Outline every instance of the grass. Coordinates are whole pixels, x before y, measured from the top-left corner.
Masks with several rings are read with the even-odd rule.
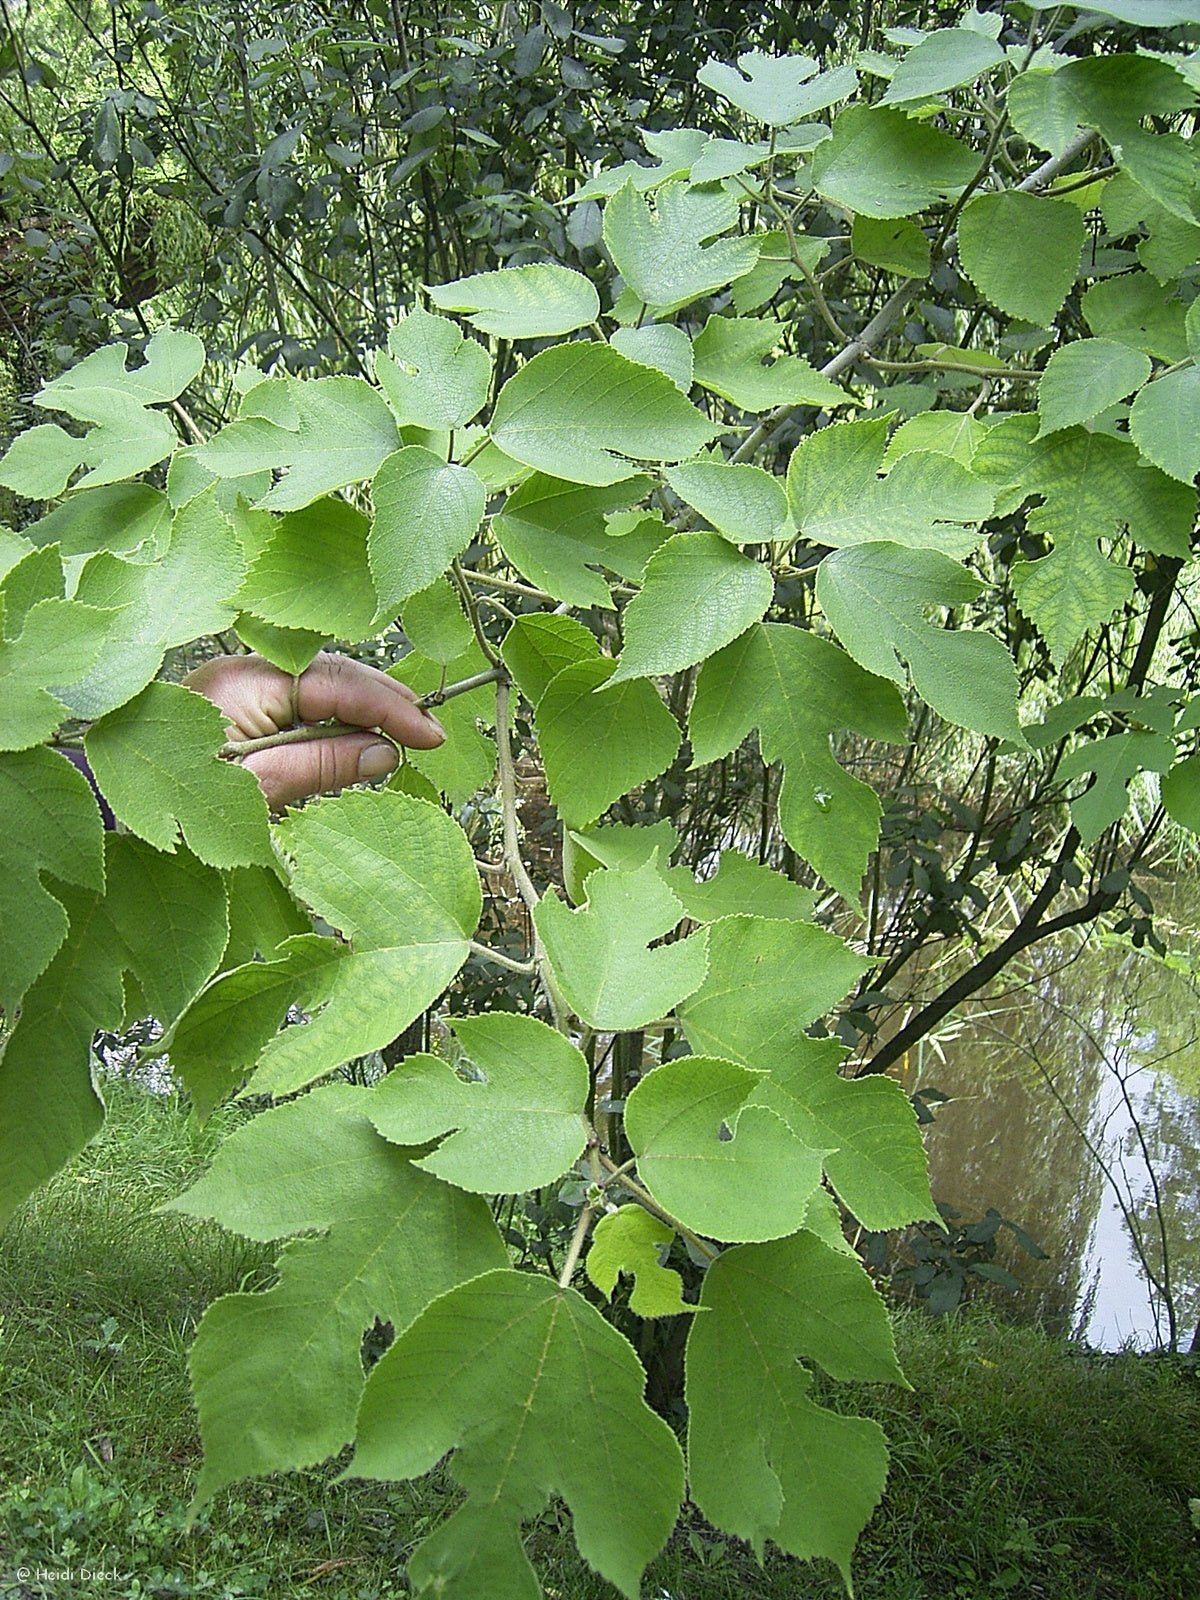
[[[408,1594],[401,1574],[406,1555],[452,1503],[453,1489],[441,1476],[416,1485],[336,1484],[332,1468],[243,1485],[222,1493],[188,1533],[183,1523],[200,1450],[185,1372],[186,1350],[206,1302],[223,1291],[270,1282],[270,1252],[178,1215],[155,1216],[152,1208],[202,1170],[229,1122],[198,1130],[175,1104],[120,1087],[104,1134],[27,1207],[0,1242],[0,1598],[70,1600],[110,1593],[139,1597],[275,1597],[306,1595],[361,1600]],[[977,1313],[939,1324],[916,1311],[898,1318],[898,1338],[912,1393],[827,1387],[826,1403],[877,1415],[892,1442],[889,1494],[864,1536],[854,1565],[859,1600],[971,1600],[1009,1595],[1036,1600],[1181,1600],[1200,1593],[1200,1538],[1191,1527],[1187,1498],[1200,1494],[1200,1371],[1194,1363],[1128,1355],[1098,1356]],[[646,1579],[645,1595],[661,1600],[831,1600],[842,1591],[831,1572],[770,1555],[761,1569],[746,1549],[692,1520],[683,1524]],[[566,1515],[551,1509],[530,1534],[535,1564],[556,1600],[598,1600],[613,1593],[576,1558]],[[82,1568],[120,1573],[117,1580],[83,1577]]]

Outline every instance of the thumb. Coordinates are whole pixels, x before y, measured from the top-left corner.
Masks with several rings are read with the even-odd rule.
[[[256,752],[244,758],[242,764],[255,774],[272,810],[314,794],[334,792],[364,780],[381,777],[395,769],[400,759],[396,747],[376,733],[365,731],[360,734],[351,734],[283,745]]]

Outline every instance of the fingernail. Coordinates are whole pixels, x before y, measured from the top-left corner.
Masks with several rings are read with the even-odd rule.
[[[443,740],[447,737],[446,730],[437,717],[432,714],[428,709],[422,708],[424,715],[433,725],[441,735]]]
[[[367,746],[360,755],[358,763],[358,775],[360,779],[368,779],[380,777],[393,771],[398,763],[398,752],[392,744],[381,741]]]

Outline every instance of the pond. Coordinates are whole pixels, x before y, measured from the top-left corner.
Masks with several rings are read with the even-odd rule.
[[[1020,1291],[988,1290],[1000,1303],[1102,1349],[1164,1346],[1174,1313],[1179,1348],[1187,1349],[1200,1320],[1200,939],[1200,885],[1158,881],[1144,885],[1155,900],[1159,932],[1170,949],[1167,962],[1095,931],[1030,951],[1024,968],[900,1065],[905,1089],[935,1089],[950,1097],[927,1132],[934,1196],[974,1220],[991,1206],[1032,1235],[1049,1259],[1034,1260],[1009,1243],[1000,1259],[1021,1281]]]

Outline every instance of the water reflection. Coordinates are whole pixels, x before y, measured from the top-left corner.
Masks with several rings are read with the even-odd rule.
[[[1099,1348],[1166,1345],[1188,1348],[1200,1318],[1200,987],[1195,974],[1200,945],[1187,930],[1197,927],[1200,900],[1193,887],[1175,891],[1167,921],[1175,967],[1096,934],[1035,952],[1007,989],[970,1010],[954,1031],[912,1053],[900,1073],[906,1088],[934,1087],[953,1097],[927,1134],[935,1196],[972,1218],[992,1206],[1027,1230],[1051,1258],[1035,1262],[1014,1249],[1002,1260],[1022,1281],[1018,1308],[1056,1331],[1076,1334]]]

